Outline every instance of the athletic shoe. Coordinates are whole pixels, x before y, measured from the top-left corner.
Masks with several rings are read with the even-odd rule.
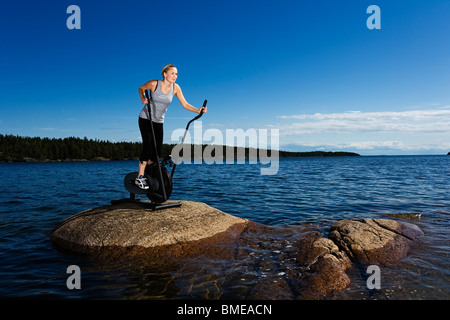
[[[149,189],[149,185],[147,183],[147,178],[145,178],[142,174],[140,177],[135,179],[135,183],[139,188],[144,189],[144,190]]]

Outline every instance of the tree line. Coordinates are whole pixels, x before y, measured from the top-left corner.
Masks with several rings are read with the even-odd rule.
[[[141,143],[133,142],[124,142],[114,143],[106,141],[72,137],[62,139],[33,137],[23,137],[11,135],[4,135],[0,134],[0,161],[26,161],[32,159],[42,161],[75,160],[79,159],[92,160],[110,159],[115,160],[119,160],[138,157],[141,149]]]
[[[7,162],[36,161],[45,161],[98,160],[137,160],[142,150],[142,142],[112,142],[94,139],[72,137],[66,138],[54,138],[24,137],[12,135],[6,135],[0,134],[0,162]],[[343,156],[359,156],[355,153],[345,152],[326,152],[322,151],[304,152],[295,152],[279,151],[279,157]],[[235,158],[242,155],[246,157],[253,154],[251,149],[234,147],[232,152]],[[170,154],[175,144],[163,144],[161,157],[164,158]],[[219,146],[215,146],[218,148],[223,147],[223,155],[228,154],[226,149],[231,147]],[[191,152],[192,158],[196,154],[194,150],[194,145],[191,145]],[[271,157],[271,151],[268,150],[264,153]],[[203,151],[207,145],[202,145]]]

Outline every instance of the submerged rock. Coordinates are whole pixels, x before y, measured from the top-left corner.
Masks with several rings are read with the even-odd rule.
[[[178,255],[203,251],[203,246],[212,241],[220,242],[236,236],[244,228],[248,221],[225,213],[203,203],[187,201],[181,201],[182,206],[163,210],[152,211],[146,203],[125,203],[100,207],[85,211],[68,218],[58,225],[50,235],[53,242],[61,248],[80,253],[91,253],[114,254],[118,255],[129,252],[153,251],[162,255],[167,254]]]
[[[397,221],[388,219],[348,219],[339,221],[332,226],[329,233],[329,237],[340,248],[344,251],[354,260],[364,263],[378,264],[379,263],[384,264],[398,260],[406,256],[412,244],[418,240],[424,234],[417,226],[410,223]]]
[[[153,212],[146,202],[117,204],[91,209],[75,215],[61,222],[50,235],[56,246],[73,252],[111,258],[135,256],[144,257],[146,261],[158,262],[163,265],[167,262],[194,261],[194,270],[198,262],[222,264],[232,260],[232,264],[222,267],[217,275],[211,276],[208,267],[202,268],[194,274],[202,280],[198,287],[205,288],[207,297],[213,292],[216,299],[224,293],[217,283],[222,283],[242,289],[244,299],[327,299],[335,293],[349,286],[353,279],[346,273],[356,263],[385,264],[405,257],[411,246],[424,234],[418,227],[410,223],[387,219],[349,219],[336,222],[331,228],[327,239],[316,231],[297,234],[280,230],[227,214],[203,203],[181,200],[182,206]],[[159,259],[147,259],[147,254],[156,255]],[[292,242],[286,242],[286,237],[291,237]],[[209,258],[216,255],[217,260]]]

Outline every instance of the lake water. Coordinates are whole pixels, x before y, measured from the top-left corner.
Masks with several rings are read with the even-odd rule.
[[[450,299],[449,233],[450,221],[450,156],[363,156],[359,157],[314,158],[281,158],[278,174],[271,176],[260,176],[260,164],[210,165],[181,165],[177,167],[171,200],[188,200],[204,202],[225,212],[270,226],[268,230],[247,234],[240,245],[244,253],[232,261],[211,257],[196,257],[182,261],[176,265],[162,268],[152,261],[125,261],[108,262],[58,251],[53,246],[48,235],[55,226],[64,219],[87,209],[109,204],[111,200],[127,197],[128,193],[123,186],[123,176],[137,169],[137,161],[25,163],[0,163],[0,298],[87,299],[247,299],[251,298],[274,299],[296,299],[281,286],[276,290],[271,286],[283,277],[287,277],[295,264],[285,257],[297,237],[307,231],[316,230],[327,236],[330,226],[338,220],[349,218],[386,218],[406,221],[418,225],[425,233],[422,243],[412,249],[409,255],[393,266],[382,267],[382,289],[374,293],[367,289],[364,278],[352,282],[349,288],[338,293],[333,299]],[[79,265],[82,273],[82,289],[68,291],[66,268],[70,265]],[[353,271],[356,280],[358,271]]]

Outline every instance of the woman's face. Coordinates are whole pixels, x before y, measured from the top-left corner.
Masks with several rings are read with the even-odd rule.
[[[168,70],[168,71],[164,73],[165,79],[171,83],[175,83],[175,82],[177,78],[177,68],[173,67]]]

